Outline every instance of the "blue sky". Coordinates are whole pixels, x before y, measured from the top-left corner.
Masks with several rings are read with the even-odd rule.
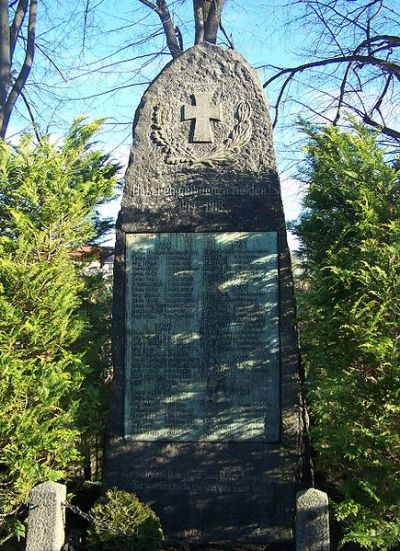
[[[43,130],[61,134],[70,123],[74,115],[85,114],[91,117],[103,117],[107,119],[102,139],[111,149],[130,142],[130,127],[134,112],[141,95],[149,83],[170,59],[165,44],[158,17],[138,0],[69,0],[68,4],[61,0],[43,0],[39,2],[38,41],[40,46],[37,50],[33,70],[26,89],[26,94],[32,102],[33,111]],[[236,48],[256,67],[268,64],[279,66],[292,66],[304,60],[318,41],[318,26],[304,26],[305,21],[302,17],[305,4],[292,0],[226,0],[222,21]],[[327,87],[326,74],[316,77],[314,87],[291,84],[290,95],[299,101],[286,108],[274,135],[280,169],[287,173],[292,162],[299,157],[292,152],[300,148],[293,138],[296,116],[302,112],[301,102],[310,103],[321,101],[321,94],[316,89],[319,85]],[[182,32],[185,48],[190,47],[193,41],[192,0],[169,0],[171,17]],[[26,120],[13,118],[13,131],[17,132],[29,123],[23,103],[19,102],[19,110]],[[272,87],[268,90],[271,106],[275,101],[278,87]],[[365,0],[344,1],[345,6],[365,5]],[[386,32],[398,33],[400,23],[393,23],[394,28],[384,28]],[[259,73],[262,81],[273,72],[260,69]],[[385,5],[397,7],[399,0],[386,0]],[[340,83],[339,77],[332,85]]]
[[[152,80],[170,59],[165,44],[158,17],[137,1],[100,0],[89,2],[89,11],[85,16],[82,11],[83,0],[75,0],[67,6],[57,0],[51,0],[45,12],[39,13],[38,34],[40,42],[50,53],[53,64],[38,50],[36,54],[34,71],[27,92],[32,98],[43,130],[47,130],[56,136],[61,136],[75,115],[84,114],[91,118],[106,118],[103,130],[99,137],[99,146],[110,152],[124,165],[128,160],[133,116],[142,94]],[[269,2],[227,0],[223,16],[223,25],[238,50],[256,67],[263,64],[285,65],[295,62],[296,43],[285,29],[287,10],[276,3],[274,8]],[[287,219],[292,219],[299,214],[299,183],[285,173],[293,158],[285,143],[286,132],[281,129],[276,133],[276,148],[283,181],[282,185]],[[183,34],[185,48],[193,44],[192,2],[171,1],[170,5],[172,18]],[[27,120],[14,118],[13,131],[17,132],[28,124]],[[105,214],[116,216],[119,207],[117,202],[104,209]],[[260,71],[260,79],[265,80],[264,71]],[[84,20],[86,24],[86,32],[84,36]],[[23,105],[19,106],[23,115]]]
[[[112,134],[107,136],[107,142],[118,144],[130,130],[117,127],[130,124],[136,106],[147,85],[170,59],[165,44],[158,17],[136,0],[93,0],[88,4],[93,8],[85,18],[82,11],[83,0],[74,0],[66,7],[58,0],[51,0],[46,11],[39,12],[38,38],[54,63],[52,64],[37,50],[34,70],[26,91],[35,102],[40,120],[47,120],[50,130],[57,131],[67,125],[74,115],[84,113],[92,117],[106,117],[110,125],[116,124]],[[271,8],[268,2],[227,0],[223,16],[223,23],[227,33],[232,35],[235,48],[245,56],[254,67],[264,64],[286,65],[296,61],[295,53],[297,48],[292,36],[288,37],[285,28],[287,10],[282,7]],[[192,2],[170,1],[172,18],[182,31],[185,47],[190,47],[193,41]],[[84,19],[86,23],[86,33],[83,37]],[[260,77],[264,81],[264,71],[260,71]],[[146,39],[151,33],[157,36]],[[40,86],[40,95],[35,89]]]
[[[131,138],[131,129],[134,113],[141,96],[148,85],[170,59],[165,44],[158,17],[137,0],[70,0],[67,4],[61,0],[50,0],[39,4],[38,36],[40,47],[36,53],[34,68],[26,92],[42,130],[50,132],[57,138],[63,134],[75,115],[84,114],[91,118],[101,117],[106,119],[103,130],[99,137],[99,145],[123,163],[127,162]],[[313,43],[312,29],[304,30],[301,19],[291,25],[300,15],[296,3],[284,0],[227,0],[222,20],[226,32],[231,36],[236,49],[243,54],[255,68],[263,65],[290,66],[299,63],[298,53],[305,55]],[[300,87],[293,83],[290,93],[300,100],[284,110],[274,134],[278,165],[281,175],[286,217],[291,220],[299,214],[300,183],[294,178],[301,155],[301,137],[296,128],[296,118],[302,111],[300,101],[308,103],[321,101],[320,93],[311,87]],[[186,49],[193,44],[192,1],[170,0],[172,22],[181,29]],[[30,126],[22,103],[18,106],[21,116],[12,118],[11,134]],[[271,105],[275,103],[277,88],[268,89]],[[258,72],[263,83],[266,79],[267,71],[261,68]],[[359,5],[363,0],[355,0]]]

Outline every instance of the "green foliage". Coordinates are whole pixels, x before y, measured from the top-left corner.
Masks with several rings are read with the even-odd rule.
[[[20,510],[32,487],[40,481],[61,479],[71,464],[79,459],[78,443],[80,435],[77,416],[82,396],[82,383],[90,374],[90,368],[86,360],[87,350],[77,348],[77,342],[86,331],[85,322],[78,315],[84,284],[79,274],[79,267],[69,252],[94,237],[95,206],[99,199],[110,197],[114,188],[116,167],[109,162],[104,154],[90,149],[90,140],[102,121],[86,124],[77,119],[61,147],[55,147],[46,137],[36,146],[30,136],[23,137],[16,148],[0,141],[0,309],[2,313],[0,320],[0,510],[1,530],[7,540],[11,531],[21,534],[21,526],[10,516]]]
[[[85,330],[77,342],[77,349],[84,351],[84,360],[91,368],[86,374],[82,387],[77,419],[81,435],[79,447],[82,457],[81,462],[86,480],[99,480],[101,476],[103,441],[107,411],[108,393],[112,370],[111,347],[112,277],[98,270],[90,271],[83,269],[82,276],[84,285],[81,295],[81,304],[79,313],[85,324]]]
[[[94,549],[105,551],[156,551],[160,548],[163,538],[160,522],[157,516],[149,506],[140,502],[136,495],[123,491],[112,489],[107,492],[105,497],[99,499],[91,511],[95,521],[89,532],[89,541]]]
[[[309,138],[307,175],[309,186],[304,202],[305,210],[295,228],[301,240],[306,280],[300,301],[304,325],[302,345],[307,374],[309,405],[313,423],[312,438],[317,454],[316,464],[338,496],[335,512],[345,528],[344,542],[353,541],[368,549],[388,549],[400,541],[400,331],[400,173],[398,164],[385,162],[382,150],[377,146],[374,134],[360,125],[346,133],[329,126],[320,132],[307,127]]]

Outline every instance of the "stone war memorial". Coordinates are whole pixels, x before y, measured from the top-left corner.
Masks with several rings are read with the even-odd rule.
[[[306,510],[296,519],[296,493],[309,487],[309,465],[304,451],[305,427],[298,359],[291,268],[267,103],[256,73],[238,53],[207,43],[195,46],[167,65],[146,91],[135,116],[131,154],[117,230],[114,294],[114,382],[105,455],[105,485],[134,492],[158,513],[167,541],[185,544],[260,544],[295,550],[296,532],[303,534],[298,549],[329,550],[323,536],[325,520],[319,514],[318,496],[300,502],[312,504],[310,518]],[[316,533],[317,545],[307,542],[307,533]]]

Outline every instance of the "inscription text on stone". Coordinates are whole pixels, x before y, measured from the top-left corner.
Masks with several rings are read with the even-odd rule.
[[[277,236],[276,232],[232,233],[128,234],[126,246],[127,285],[126,332],[125,437],[140,441],[275,441],[279,440],[280,406]]]

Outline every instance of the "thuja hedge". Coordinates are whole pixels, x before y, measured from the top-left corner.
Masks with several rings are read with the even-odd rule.
[[[307,167],[305,174],[308,186],[304,201],[304,211],[295,227],[301,242],[304,273],[303,289],[299,296],[303,328],[301,343],[307,374],[308,401],[312,419],[312,440],[316,453],[316,467],[324,476],[335,502],[334,511],[344,528],[343,542],[353,541],[368,549],[388,550],[400,541],[400,239],[400,173],[398,160],[385,160],[384,151],[377,145],[376,134],[356,124],[350,131],[344,132],[330,126],[320,131],[308,127]]]
[[[16,147],[0,140],[0,448],[0,545],[14,533],[23,534],[23,527],[17,516],[22,512],[32,486],[43,480],[57,480],[64,476],[73,463],[80,461],[79,442],[84,431],[81,422],[85,399],[89,396],[87,418],[92,413],[91,390],[82,386],[84,381],[93,378],[88,360],[90,343],[85,348],[82,344],[88,323],[81,317],[80,308],[85,292],[79,266],[69,253],[95,236],[95,204],[111,196],[115,183],[116,168],[103,153],[90,149],[90,141],[100,125],[100,121],[89,124],[76,120],[61,146],[54,146],[47,136],[36,144],[30,136],[24,136]]]

